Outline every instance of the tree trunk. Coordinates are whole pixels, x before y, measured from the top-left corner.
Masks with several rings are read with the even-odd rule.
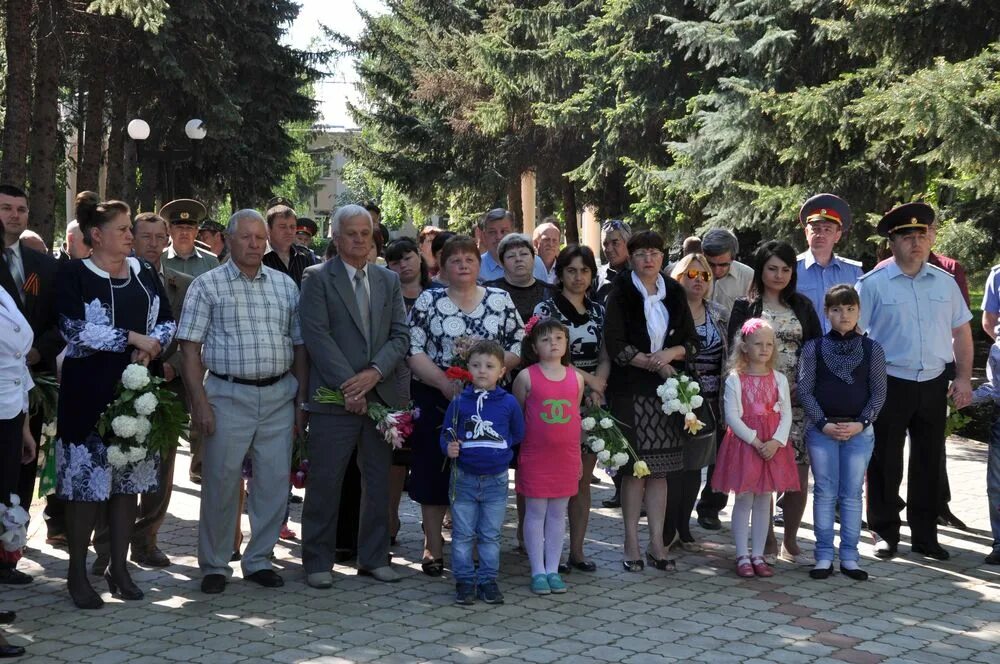
[[[577,216],[576,193],[574,183],[564,176],[562,179],[563,222],[567,244],[579,244],[580,240]]]
[[[516,232],[523,232],[523,208],[521,198],[521,188],[520,173],[515,173],[507,182],[507,209],[514,213],[515,221],[514,225]]]
[[[99,191],[99,181],[104,143],[104,115],[107,90],[107,55],[99,42],[91,45],[86,60],[87,64],[84,69],[87,93],[84,131],[81,142],[77,186],[78,191],[88,190]]]
[[[31,201],[29,217],[29,226],[41,235],[49,246],[53,245],[56,227],[55,212],[57,192],[57,171],[59,164],[65,157],[65,146],[59,131],[59,85],[63,62],[62,0],[39,0],[38,33],[36,41],[36,77],[30,145],[30,189]]]
[[[125,186],[125,155],[126,125],[128,121],[129,95],[129,83],[125,77],[118,77],[113,93],[110,108],[107,167],[106,198],[111,199],[118,199],[127,200]]]
[[[31,29],[34,4],[31,0],[4,0],[6,25],[5,46],[7,72],[5,81],[6,107],[2,141],[2,156],[0,160],[0,182],[21,187],[25,187],[27,176],[27,161],[32,103],[32,68]]]

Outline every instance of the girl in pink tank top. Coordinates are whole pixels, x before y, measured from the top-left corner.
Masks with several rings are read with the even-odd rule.
[[[527,324],[528,334],[522,345],[525,363],[530,365],[517,376],[512,391],[525,411],[525,437],[520,449],[515,484],[517,492],[525,497],[524,540],[531,567],[531,590],[539,594],[566,592],[566,586],[558,572],[566,526],[565,522],[569,498],[577,493],[581,470],[580,442],[581,430],[579,407],[583,394],[583,379],[569,363],[568,329],[555,318],[533,319]]]

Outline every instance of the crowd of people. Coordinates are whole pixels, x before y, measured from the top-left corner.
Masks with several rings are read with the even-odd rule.
[[[322,260],[309,247],[318,227],[282,199],[234,213],[225,225],[208,219],[204,204],[186,198],[134,217],[127,204],[81,193],[60,259],[30,247],[27,196],[14,186],[0,186],[3,260],[0,266],[0,498],[30,505],[35,489],[42,418],[26,416],[33,375],[58,375],[61,396],[52,446],[57,477],[44,507],[48,542],[69,549],[68,592],[76,607],[95,610],[104,604],[90,577],[102,575],[114,597],[141,600],[127,561],[160,568],[172,564],[156,543],[173,487],[175,450],[124,465],[109,463],[108,445],[95,428],[129,363],[142,363],[174,389],[190,413],[191,480],[202,486],[197,555],[203,593],[223,593],[238,560],[245,580],[272,588],[284,585],[270,558],[278,538],[297,537],[287,526],[293,441],[308,435],[309,470],[302,515],[302,565],[310,587],[331,588],[333,564],[355,561],[357,573],[385,583],[400,579],[391,562],[403,492],[420,505],[423,542],[421,570],[431,577],[452,570],[458,604],[504,602],[498,578],[509,469],[514,467],[519,547],[531,564],[530,589],[539,594],[567,592],[566,573],[595,571],[585,547],[597,453],[587,443],[583,410],[606,406],[628,440],[633,454],[615,474],[616,495],[604,505],[622,509],[624,571],[676,571],[675,552],[700,549],[690,524],[717,531],[730,494],[737,575],[771,577],[776,559],[809,567],[812,578],[828,578],[838,557],[843,575],[863,581],[859,552],[863,487],[867,485],[867,518],[879,559],[897,557],[904,504],[914,553],[944,561],[937,525],[964,526],[950,511],[944,446],[947,403],[959,409],[971,404],[972,339],[965,276],[957,262],[934,254],[935,211],[924,203],[904,204],[886,213],[877,227],[893,255],[869,273],[833,251],[851,225],[850,208],[833,194],[816,195],[803,205],[799,218],[808,248],[799,254],[785,241],[764,241],[743,264],[735,234],[718,228],[686,243],[684,255],[669,265],[662,235],[610,219],[600,226],[604,262],[584,245],[561,246],[561,228],[549,217],[530,236],[516,232],[514,214],[498,207],[483,214],[472,237],[432,228],[390,241],[377,206],[344,205],[331,217],[331,246]],[[698,381],[706,430],[696,437],[660,398],[666,382],[678,376]],[[421,414],[402,449],[392,449],[368,413],[370,405],[401,408],[412,402]],[[1000,565],[1000,439],[991,445],[989,493],[995,547],[985,562]],[[987,281],[982,326],[993,337],[1000,312],[1000,266]],[[812,474],[816,552],[806,555],[798,540]],[[975,392],[977,400],[1000,400],[1000,343],[991,350],[987,383]],[[0,563],[0,584],[30,583],[9,552]],[[910,449],[907,501],[900,498],[906,437]],[[245,501],[251,537],[244,546],[239,522]],[[342,394],[341,404],[318,397],[324,388]],[[460,354],[468,374],[459,379],[452,370]],[[841,521],[839,551],[834,548],[834,519]],[[644,551],[639,528],[644,514],[648,530]],[[442,531],[451,527],[450,564]],[[86,560],[92,542],[98,557],[89,569]]]

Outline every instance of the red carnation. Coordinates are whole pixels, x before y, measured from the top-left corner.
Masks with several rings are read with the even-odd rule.
[[[455,366],[450,366],[445,373],[446,377],[450,380],[457,380],[465,382],[470,382],[473,380],[470,372],[463,368]]]

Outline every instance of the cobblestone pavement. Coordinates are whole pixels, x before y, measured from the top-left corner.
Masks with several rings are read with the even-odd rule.
[[[942,544],[952,552],[952,560],[942,563],[911,554],[905,533],[900,558],[886,563],[870,557],[870,539],[863,546],[863,566],[873,574],[870,582],[854,583],[839,573],[824,581],[812,581],[803,569],[781,562],[773,580],[738,580],[732,568],[733,545],[727,528],[715,533],[693,530],[705,548],[700,554],[679,552],[678,572],[672,575],[649,569],[638,575],[622,572],[620,512],[601,508],[593,510],[587,550],[599,564],[597,573],[568,575],[569,594],[538,597],[528,592],[527,560],[514,552],[514,525],[509,518],[504,533],[501,585],[507,597],[504,606],[453,607],[451,578],[431,579],[419,572],[420,540],[418,509],[404,500],[404,524],[393,562],[405,577],[399,584],[381,584],[338,565],[333,590],[313,590],[304,583],[298,543],[281,542],[275,551],[287,585],[278,590],[263,589],[235,578],[223,595],[202,595],[195,554],[198,487],[187,482],[186,449],[178,457],[177,486],[160,545],[175,563],[164,570],[133,568],[133,576],[146,593],[146,600],[128,603],[112,599],[102,583],[106,605],[101,611],[75,611],[64,587],[67,552],[45,545],[41,518],[33,519],[28,559],[19,566],[36,578],[29,587],[0,586],[0,607],[19,611],[16,624],[5,628],[12,642],[27,646],[32,664],[52,662],[318,662],[657,662],[680,661],[737,662],[1000,662],[1000,569],[981,564],[990,542],[985,493],[986,445],[954,438],[948,450],[954,512],[969,522],[972,532],[942,530]],[[611,494],[607,481],[594,491],[594,505]],[[293,505],[293,527],[298,530],[299,505]],[[41,504],[35,502],[32,515],[40,518]],[[805,529],[806,547],[811,549],[811,531]]]

